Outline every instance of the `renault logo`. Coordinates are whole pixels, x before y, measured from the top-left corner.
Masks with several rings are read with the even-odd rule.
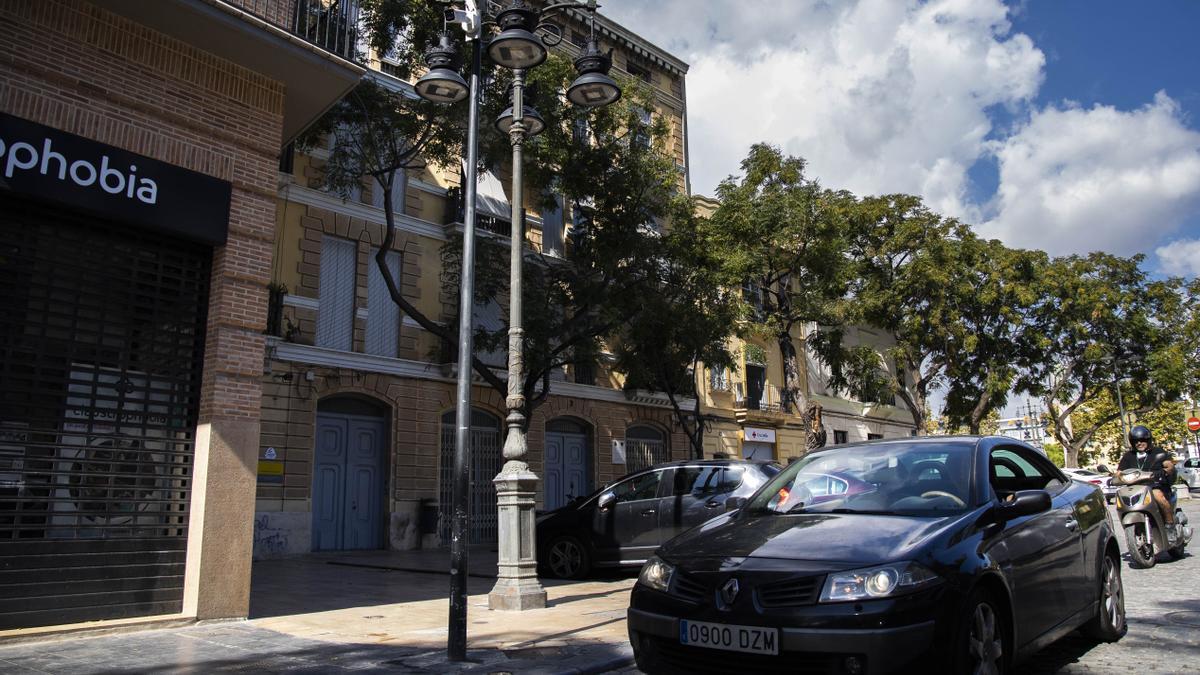
[[[720,595],[724,605],[731,606],[734,602],[740,590],[739,581],[735,578],[731,578],[720,588]]]

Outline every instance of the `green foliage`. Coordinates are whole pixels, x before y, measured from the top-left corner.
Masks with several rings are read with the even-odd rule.
[[[1061,445],[1052,441],[1044,441],[1043,447],[1049,459],[1057,466],[1061,468],[1065,467],[1065,457],[1063,449]]]
[[[1102,253],[1056,259],[1046,267],[1041,300],[1032,313],[1032,325],[1047,339],[1049,357],[1040,364],[1049,383],[1042,394],[1053,417],[1051,429],[1064,448],[1068,465],[1076,465],[1081,452],[1103,426],[1120,417],[1117,410],[1093,405],[1119,382],[1130,382],[1121,389],[1126,409],[1140,415],[1166,402],[1178,399],[1188,378],[1177,358],[1171,358],[1173,331],[1159,318],[1178,298],[1178,281],[1151,281],[1140,267],[1143,257],[1123,258]],[[1089,404],[1101,412],[1093,417],[1074,418],[1072,413]]]
[[[800,329],[808,323],[837,324],[848,314],[843,306],[852,270],[844,264],[848,243],[846,238],[848,207],[854,201],[848,194],[824,190],[814,181],[806,177],[804,159],[783,155],[779,149],[762,143],[752,147],[741,165],[741,177],[729,177],[716,188],[720,205],[702,228],[702,237],[720,258],[724,286],[744,289],[740,303],[744,331],[769,337],[777,342],[783,359],[784,380],[782,389],[784,410],[791,410],[799,399],[800,369],[795,343]]]

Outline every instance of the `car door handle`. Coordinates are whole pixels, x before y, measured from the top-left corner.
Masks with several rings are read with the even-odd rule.
[[[650,516],[656,514],[656,510],[654,509],[649,509],[642,511],[641,515],[644,516]]]
[[[715,500],[710,500],[705,503],[705,507],[710,508],[716,508],[722,505],[721,503]]]
[[[1065,523],[1065,525],[1068,530],[1075,531],[1077,528],[1077,521],[1073,518],[1068,518]]]

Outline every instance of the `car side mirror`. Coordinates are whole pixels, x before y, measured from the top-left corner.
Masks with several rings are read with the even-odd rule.
[[[748,501],[746,497],[730,497],[725,502],[725,508],[726,512],[734,511],[742,508]]]
[[[1112,472],[1106,465],[1102,464],[1096,467],[1098,472],[1108,474]]]
[[[1015,493],[1011,501],[1002,502],[998,509],[998,515],[1001,520],[1006,521],[1047,511],[1051,508],[1052,502],[1050,495],[1044,490],[1024,490]]]
[[[606,491],[599,497],[597,502],[599,510],[606,511],[616,500],[615,494],[610,491]]]

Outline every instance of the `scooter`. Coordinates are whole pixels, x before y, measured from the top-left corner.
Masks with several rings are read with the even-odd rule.
[[[1172,559],[1183,558],[1185,548],[1193,536],[1193,529],[1187,526],[1188,520],[1182,509],[1177,506],[1174,493],[1170,495],[1170,505],[1174,512],[1178,535],[1173,545],[1169,544],[1163,513],[1152,495],[1151,483],[1153,479],[1153,472],[1136,470],[1120,471],[1116,501],[1118,514],[1125,533],[1131,560],[1135,568],[1149,568],[1155,565],[1158,554],[1164,551],[1168,552]]]

